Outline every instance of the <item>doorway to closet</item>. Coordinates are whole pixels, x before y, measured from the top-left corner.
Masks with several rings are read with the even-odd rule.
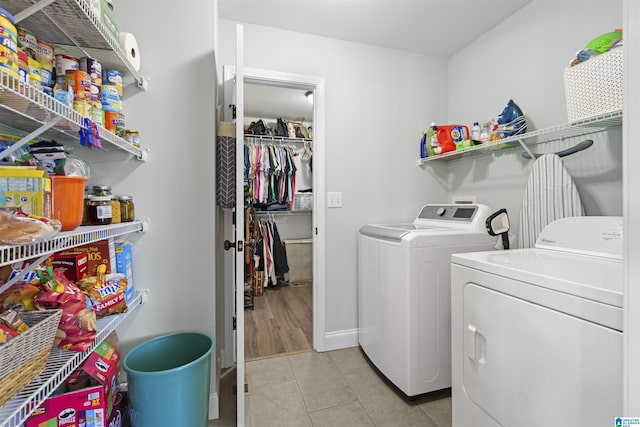
[[[253,258],[245,264],[245,298],[244,347],[246,361],[313,350],[313,344],[313,183],[313,106],[312,91],[295,87],[275,86],[258,83],[244,82],[244,123],[245,179],[243,184],[245,192],[245,235],[247,258]]]
[[[239,378],[243,377],[245,354],[245,316],[259,327],[270,323],[276,329],[280,327],[277,322],[257,309],[260,303],[268,303],[269,294],[282,297],[273,304],[280,304],[284,295],[290,293],[310,307],[292,311],[312,311],[311,332],[289,316],[286,321],[297,326],[287,332],[285,338],[274,334],[267,334],[262,347],[283,348],[288,352],[295,352],[294,343],[307,341],[311,350],[324,351],[325,324],[324,263],[324,148],[324,78],[241,67],[223,66],[224,80],[224,120],[236,122],[237,158],[241,160],[236,166],[238,183],[236,204],[244,207],[237,211],[225,210],[224,219],[225,239],[246,241],[244,234],[255,233],[256,228],[245,228],[245,206],[248,194],[244,187],[244,173],[243,149],[253,145],[283,147],[299,153],[294,159],[294,164],[299,162],[300,172],[296,178],[296,191],[292,189],[293,202],[285,212],[249,212],[249,224],[254,215],[257,223],[273,222],[283,234],[279,239],[292,241],[283,243],[285,250],[288,242],[293,252],[287,286],[273,280],[263,291],[263,296],[253,296],[253,301],[245,300],[254,306],[244,308],[242,298],[242,285],[235,287],[245,280],[246,252],[225,251],[224,330],[224,346],[221,350],[221,368],[237,365]],[[305,125],[308,137],[287,139],[267,135],[243,134],[253,122],[261,121],[266,128],[277,126],[277,116],[295,126]],[[306,251],[311,258],[311,281],[304,277],[308,272],[307,261],[298,259],[298,254],[305,258]],[[306,96],[307,92],[313,93],[314,101],[311,105]],[[312,158],[302,158],[306,151]],[[288,311],[276,308],[281,314]],[[245,97],[245,87],[250,96]],[[285,347],[283,340],[289,341]]]

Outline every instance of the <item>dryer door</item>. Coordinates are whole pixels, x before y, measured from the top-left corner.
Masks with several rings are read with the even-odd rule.
[[[463,291],[464,334],[463,353],[463,382],[466,393],[473,402],[501,424],[507,426],[540,426],[563,425],[598,426],[611,425],[615,417],[622,413],[622,333],[512,296],[468,282]]]

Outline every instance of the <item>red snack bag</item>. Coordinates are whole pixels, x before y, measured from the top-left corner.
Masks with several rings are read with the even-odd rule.
[[[41,309],[62,309],[62,314],[55,341],[59,348],[65,350],[86,352],[94,342],[96,333],[96,317],[94,312],[87,304],[87,297],[76,285],[71,282],[59,271],[53,272],[49,265],[46,272],[39,271],[42,283],[40,291],[34,299],[36,306]]]

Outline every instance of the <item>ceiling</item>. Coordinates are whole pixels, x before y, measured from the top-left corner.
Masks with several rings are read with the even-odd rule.
[[[530,2],[532,0],[219,0],[219,18],[232,20],[367,44],[447,58]]]
[[[450,56],[533,0],[219,0],[219,18],[273,27],[348,41],[445,58]],[[308,122],[312,118],[313,110],[304,95],[305,90],[246,84],[245,89],[245,117],[260,118],[265,115],[281,117],[288,120],[304,116]]]
[[[308,100],[305,95],[306,90],[272,86],[267,86],[263,84],[250,84],[246,83],[244,87],[244,116],[248,118],[266,118],[280,117],[286,120],[291,120],[303,118],[305,122],[311,122],[313,118],[313,106]]]

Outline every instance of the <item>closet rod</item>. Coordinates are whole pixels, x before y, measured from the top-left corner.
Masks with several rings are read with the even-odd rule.
[[[584,150],[588,148],[593,144],[593,140],[586,140],[579,143],[572,147],[553,153],[560,157],[564,157]],[[522,156],[528,159],[531,159],[529,153],[523,151]],[[532,153],[535,158],[538,158],[544,154],[548,153]]]

